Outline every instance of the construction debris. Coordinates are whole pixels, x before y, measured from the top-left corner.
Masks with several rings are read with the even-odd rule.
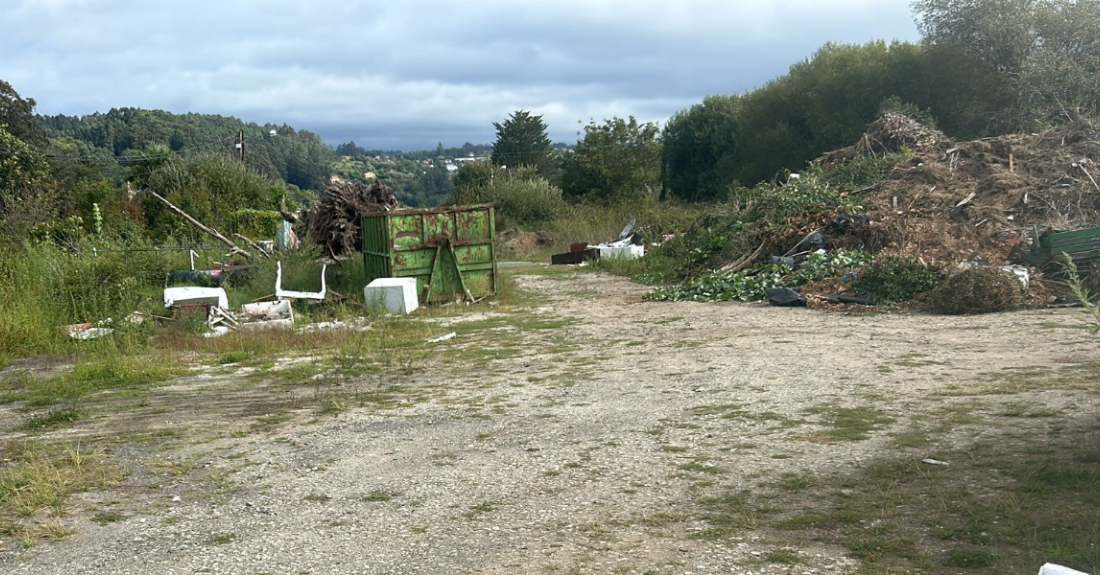
[[[318,205],[305,214],[310,237],[334,258],[343,255],[360,251],[362,244],[360,221],[363,214],[390,211],[398,206],[398,200],[381,181],[375,181],[368,185],[354,182],[343,182],[330,185],[323,191]]]
[[[326,286],[326,278],[327,264],[322,265],[321,278],[321,288],[319,292],[308,292],[285,290],[282,289],[282,274],[281,261],[277,261],[277,270],[275,290],[275,295],[277,299],[306,299],[320,301],[325,299],[327,289]]]

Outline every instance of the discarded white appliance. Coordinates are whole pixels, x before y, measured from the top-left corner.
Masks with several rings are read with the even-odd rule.
[[[364,300],[368,306],[384,310],[388,313],[405,315],[411,313],[419,307],[417,295],[417,280],[413,278],[377,278],[369,283],[364,289]]]
[[[1089,574],[1056,564],[1047,563],[1042,566],[1039,572],[1039,575],[1087,575]]]
[[[282,275],[281,264],[281,260],[277,264],[277,273],[275,291],[276,299],[299,299],[324,300],[326,293],[325,273],[327,269],[327,264],[323,265],[321,275],[321,288],[320,292],[306,292],[283,290],[281,286]]]
[[[238,315],[239,327],[243,329],[258,329],[276,327],[291,327],[295,323],[291,303],[285,300],[271,302],[258,302],[241,305]]]
[[[172,287],[164,289],[164,302],[166,309],[179,306],[207,305],[224,309],[228,309],[228,299],[224,288],[206,287]]]

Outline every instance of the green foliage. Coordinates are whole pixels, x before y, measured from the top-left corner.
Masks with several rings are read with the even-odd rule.
[[[49,165],[43,153],[6,130],[4,126],[0,124],[0,233],[3,237],[0,241],[19,241],[31,226],[52,221],[58,213],[57,200],[58,196],[57,185],[49,172]]]
[[[1065,267],[1065,273],[1067,284],[1075,298],[1083,307],[1087,313],[1088,321],[1087,325],[1090,332],[1094,335],[1100,333],[1100,305],[1097,306],[1092,295],[1082,279],[1077,266],[1075,262],[1067,254],[1067,259]]]
[[[1100,4],[1092,0],[917,0],[913,5],[919,28],[929,49],[930,64],[956,78],[958,71],[967,74],[962,80],[966,97],[957,100],[954,106],[964,118],[960,126],[968,133],[1003,132],[1044,127],[1054,122],[1067,120],[1066,113],[1096,114],[1100,109],[1100,20]]]
[[[243,207],[256,210],[272,210],[278,207],[277,197],[281,192],[272,182],[229,157],[222,155],[202,155],[183,158],[172,158],[150,175],[147,185],[149,189],[164,197],[181,209],[207,225],[226,232],[236,229],[235,214]],[[170,211],[151,195],[142,199],[142,209],[147,229],[154,238],[163,238],[171,235],[198,243],[204,241],[202,233]]]
[[[278,227],[283,218],[277,210],[240,209],[234,212],[231,217],[232,225],[229,230],[235,233],[240,233],[254,240],[274,238]]]
[[[834,167],[830,170],[819,175],[821,183],[830,188],[840,191],[860,190],[874,185],[886,178],[894,166],[908,158],[911,154],[907,149],[899,152],[878,157],[870,156],[857,156],[848,161]]]
[[[708,96],[703,102],[672,116],[666,124],[662,136],[661,178],[664,196],[690,202],[718,200],[724,198],[729,187],[736,179],[735,173],[739,159],[741,98],[737,96]]]
[[[492,203],[496,205],[495,212],[498,230],[516,227],[527,229],[540,229],[557,216],[565,207],[561,190],[538,175],[533,168],[502,169],[485,163],[475,163],[462,168],[459,172],[466,171],[455,178],[456,188],[451,204],[473,204]]]
[[[201,114],[173,114],[165,111],[130,108],[116,108],[105,114],[97,113],[81,117],[47,116],[40,119],[52,141],[66,141],[71,153],[88,156],[89,152],[102,154],[105,160],[114,163],[114,156],[124,156],[122,163],[128,165],[133,161],[127,152],[143,154],[150,160],[163,159],[165,150],[187,157],[200,154],[212,154],[232,158],[237,157],[235,145],[238,132],[243,130],[245,138],[245,166],[271,180],[280,180],[299,189],[321,190],[326,184],[333,151],[315,134],[306,130],[298,131],[287,125],[245,123],[236,118]]]
[[[857,279],[853,284],[853,290],[859,295],[868,298],[878,305],[892,305],[909,301],[918,295],[936,288],[943,281],[942,274],[930,269],[918,260],[913,258],[888,257],[883,260],[875,262],[861,271]]]
[[[870,254],[857,250],[836,250],[831,252],[810,254],[797,271],[785,265],[777,264],[760,264],[739,272],[707,271],[682,283],[659,288],[647,295],[648,299],[663,301],[701,301],[712,302],[736,300],[741,301],[758,301],[765,298],[767,289],[785,287],[793,288],[807,282],[836,276],[843,272],[866,264],[870,259]]]
[[[0,128],[5,130],[16,138],[37,149],[42,149],[46,147],[46,139],[41,125],[34,112],[36,102],[31,98],[22,98],[10,83],[0,79]],[[4,157],[0,153],[0,158]]]
[[[791,287],[791,281],[787,278],[793,271],[785,265],[761,264],[749,269],[734,273],[719,271],[707,271],[680,284],[658,288],[645,297],[658,301],[701,301],[712,302],[736,300],[741,301],[758,301],[765,298],[767,288]]]
[[[816,253],[809,254],[799,267],[797,277],[799,284],[837,276],[847,271],[864,266],[871,262],[871,255],[861,250],[848,250],[840,249],[822,253]]]
[[[544,177],[549,175],[553,168],[550,154],[551,143],[547,135],[547,128],[541,116],[533,116],[527,111],[519,110],[514,112],[502,123],[493,122],[497,134],[493,149],[491,160],[494,166],[527,167],[531,168]]]
[[[585,136],[577,144],[573,153],[566,155],[562,163],[561,186],[564,194],[569,197],[583,197],[610,203],[635,200],[647,196],[656,196],[659,188],[661,148],[659,138],[660,130],[655,123],[640,123],[632,116],[627,120],[613,118],[601,124],[591,123],[584,127]]]

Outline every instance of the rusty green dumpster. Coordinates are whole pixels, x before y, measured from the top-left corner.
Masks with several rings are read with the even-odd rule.
[[[423,303],[478,299],[496,293],[498,278],[496,256],[493,241],[495,234],[493,205],[468,206],[453,206],[431,209],[413,209],[364,214],[361,221],[364,263],[368,282],[381,277],[413,277],[417,279],[418,298]]]

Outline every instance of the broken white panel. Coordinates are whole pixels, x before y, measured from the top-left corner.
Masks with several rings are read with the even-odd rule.
[[[419,307],[416,290],[417,282],[416,278],[377,278],[369,283],[364,289],[364,301],[368,306],[394,314],[408,314],[415,310]]]
[[[321,275],[321,290],[318,292],[304,292],[287,290],[283,290],[281,286],[282,274],[281,265],[281,261],[277,261],[277,273],[275,290],[275,294],[278,299],[301,299],[324,300],[327,290],[325,280],[325,273],[327,269],[327,264],[323,265]]]
[[[200,305],[204,304],[225,309],[229,307],[226,293],[223,288],[207,287],[171,287],[164,290],[164,302],[166,309],[179,305]]]
[[[645,250],[644,246],[630,244],[622,246],[615,246],[601,245],[596,247],[599,251],[601,259],[637,259],[644,256]]]

